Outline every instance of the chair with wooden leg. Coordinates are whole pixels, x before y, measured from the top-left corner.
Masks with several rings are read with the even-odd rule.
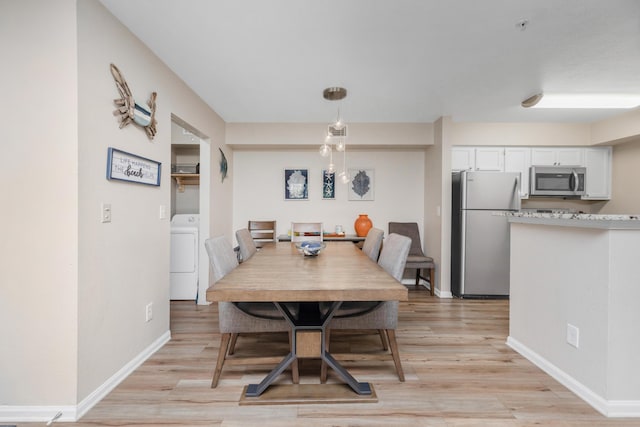
[[[375,262],[378,262],[381,247],[384,235],[384,231],[376,228],[371,228],[368,232],[362,247],[362,251],[371,259]],[[379,333],[384,351],[388,350],[388,342],[384,330],[380,330]],[[353,303],[347,302],[343,304],[343,312]]]
[[[433,297],[435,290],[435,283],[434,278],[435,274],[435,263],[433,258],[425,255],[422,248],[418,224],[414,222],[405,223],[397,222],[389,222],[389,233],[397,233],[408,237],[412,239],[411,249],[408,256],[405,268],[407,270],[416,269],[415,284],[418,287],[420,279],[428,280],[430,293]],[[429,270],[429,278],[422,276],[421,273],[423,269]]]
[[[351,302],[343,308],[339,309],[334,317],[330,322],[325,338],[328,347],[330,343],[329,336],[331,330],[382,330],[386,336],[390,353],[385,352],[381,354],[365,353],[356,353],[332,354],[337,360],[354,360],[354,361],[371,359],[378,360],[393,360],[399,380],[404,381],[404,375],[400,359],[395,332],[397,328],[399,301],[376,301],[374,302]],[[411,238],[392,233],[384,241],[378,262],[381,267],[397,280],[401,281],[411,244]],[[321,382],[325,382],[327,375],[327,366],[323,363],[321,367]]]
[[[248,357],[244,358],[230,357],[228,352],[233,334],[248,333],[290,332],[290,327],[276,307],[271,303],[248,302],[244,303],[218,302],[219,326],[221,337],[220,347],[211,385],[212,389],[217,386],[224,364],[243,365],[267,364],[274,365],[280,362],[282,355],[270,357]],[[205,245],[213,272],[213,280],[214,284],[238,266],[238,260],[231,244],[224,236],[206,239]],[[292,366],[293,383],[298,383],[298,366],[296,362]]]
[[[250,259],[257,251],[256,245],[249,230],[247,229],[240,229],[236,231],[236,239],[238,243],[238,261],[241,263]],[[235,351],[235,347],[238,337],[238,333],[232,333],[228,350],[228,355],[232,355]]]

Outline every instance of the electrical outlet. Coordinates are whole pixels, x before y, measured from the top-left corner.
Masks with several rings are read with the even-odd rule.
[[[101,205],[101,222],[104,223],[110,223],[112,218],[112,215],[111,204],[103,203]]]
[[[573,325],[569,324],[567,324],[567,330],[566,337],[567,343],[571,345],[576,348],[579,348],[579,328]]]
[[[153,303],[149,303],[146,305],[145,312],[145,321],[148,322],[152,320],[153,316]]]

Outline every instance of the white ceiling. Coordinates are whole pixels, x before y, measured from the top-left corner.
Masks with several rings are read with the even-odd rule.
[[[140,0],[100,0],[103,4],[153,51],[227,122],[328,122],[336,117],[338,105],[346,122],[432,122],[442,116],[451,116],[454,121],[514,122],[521,121],[589,122],[619,114],[622,110],[534,110],[521,108],[520,101],[538,92],[640,93],[640,0]],[[348,97],[340,102],[323,100],[323,88],[342,85],[348,89]],[[524,32],[516,27],[520,20],[529,20]]]

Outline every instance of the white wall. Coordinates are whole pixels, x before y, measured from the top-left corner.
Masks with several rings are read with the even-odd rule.
[[[0,419],[12,413],[19,419],[49,419],[61,408],[64,421],[96,402],[114,376],[131,367],[130,363],[169,333],[169,219],[159,219],[159,205],[170,206],[170,133],[172,113],[188,122],[205,134],[215,148],[224,147],[224,123],[210,108],[95,0],[26,1],[0,1],[0,37],[6,66],[2,81],[2,92],[11,102],[2,103],[3,139],[0,174],[5,187],[0,215],[4,228],[0,274],[0,334],[3,344],[0,353]],[[113,100],[119,96],[108,65],[113,62],[121,69],[136,98],[146,99],[152,91],[158,91],[158,135],[150,142],[143,130],[132,124],[119,130]],[[106,180],[107,147],[113,147],[162,162],[163,170],[160,188]],[[232,181],[211,180],[211,215],[206,218],[215,232],[232,236],[231,217]],[[112,203],[112,223],[100,224],[100,203]],[[155,304],[153,321],[144,322],[144,306],[149,302]]]
[[[333,231],[337,224],[343,225],[347,234],[355,234],[354,221],[360,213],[367,213],[375,226],[388,233],[388,221],[412,221],[422,225],[424,217],[424,151],[420,149],[410,150],[360,150],[347,152],[347,166],[375,169],[374,201],[347,201],[347,185],[336,183],[336,200],[323,200],[321,194],[321,170],[326,167],[327,159],[320,156],[317,150],[292,149],[292,150],[249,151],[245,150],[234,151],[234,210],[233,229],[246,228],[248,220],[276,220],[278,234],[286,234],[292,221],[322,221],[326,230]],[[284,201],[284,168],[305,168],[309,170],[309,199],[305,201]],[[336,159],[337,166],[341,168],[342,163]]]
[[[234,148],[245,149],[255,147],[299,148],[301,146],[315,147],[320,145],[327,133],[327,123],[228,123],[226,129],[226,140],[228,145]],[[346,117],[348,129],[348,144],[352,147],[369,147],[373,146],[400,149],[404,147],[422,148],[433,144],[433,124],[429,123],[350,123]]]
[[[611,201],[607,202],[604,207],[600,212],[604,214],[640,214],[640,192],[638,188],[640,180],[640,137],[634,140],[613,146],[612,163],[612,197]]]
[[[511,145],[517,146],[554,145],[562,146],[581,145],[591,145],[591,129],[589,123],[497,123],[453,122],[451,128],[451,145],[492,145],[496,146]]]
[[[3,101],[0,105],[2,121],[2,154],[0,158],[0,175],[3,186],[0,220],[2,224],[0,270],[0,405],[51,404],[69,405],[75,403],[77,384],[77,334],[78,250],[77,245],[78,195],[77,74],[75,0],[47,1],[0,1],[0,46],[3,68],[0,84]]]
[[[613,142],[624,142],[633,139],[637,139],[640,135],[640,108],[636,108],[623,114],[591,124],[591,144],[609,144]]]
[[[609,252],[608,231],[604,230],[521,224],[511,224],[511,261],[510,336],[548,360],[574,378],[581,378],[582,383],[603,397],[606,393],[606,345],[608,306],[608,284],[609,266],[607,262]],[[580,350],[576,349],[566,343],[567,323],[578,326],[581,334]],[[559,254],[573,254],[569,258]]]
[[[603,413],[614,416],[640,416],[640,369],[637,362],[640,357],[640,342],[637,338],[637,325],[640,321],[637,305],[640,294],[637,278],[637,254],[640,249],[640,230],[614,230],[570,227],[566,226],[511,223],[511,279],[509,343],[517,350],[553,376]],[[579,347],[575,348],[567,343],[567,324],[575,325],[579,330]]]
[[[443,180],[447,178],[443,173],[443,169],[448,162],[450,148],[442,146],[445,144],[446,132],[444,123],[450,120],[447,118],[442,118],[435,122],[434,131],[434,145],[428,148],[425,154],[425,176],[427,184],[425,188],[425,199],[424,246],[425,255],[433,257],[436,265],[435,274],[435,287],[439,296],[449,296],[449,257],[443,257],[442,253],[448,253],[442,246],[448,239],[448,235],[443,233],[443,223],[448,223],[446,215],[450,211],[443,185]]]
[[[78,401],[88,396],[135,357],[166,334],[169,329],[169,218],[159,219],[160,205],[170,208],[171,127],[173,114],[208,136],[214,147],[224,146],[224,123],[216,114],[97,1],[78,1],[79,115],[80,167],[78,183],[80,192],[79,251],[79,328]],[[120,130],[113,114],[113,100],[118,94],[108,66],[112,62],[117,65],[137,99],[146,100],[152,91],[157,91],[157,136],[150,142],[143,130],[132,124]],[[110,146],[161,162],[163,169],[160,187],[107,181],[104,174],[107,150]],[[204,218],[217,231],[231,236],[231,184],[222,186],[218,180],[211,180],[211,203],[217,206],[209,218]],[[100,224],[99,207],[101,202],[111,203],[113,220],[111,224]],[[151,302],[154,306],[153,321],[145,323],[145,306]]]

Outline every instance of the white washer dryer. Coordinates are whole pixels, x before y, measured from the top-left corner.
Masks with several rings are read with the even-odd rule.
[[[199,253],[199,214],[175,214],[171,220],[170,279],[170,300],[197,300],[198,288],[198,279],[199,271],[198,267]]]

